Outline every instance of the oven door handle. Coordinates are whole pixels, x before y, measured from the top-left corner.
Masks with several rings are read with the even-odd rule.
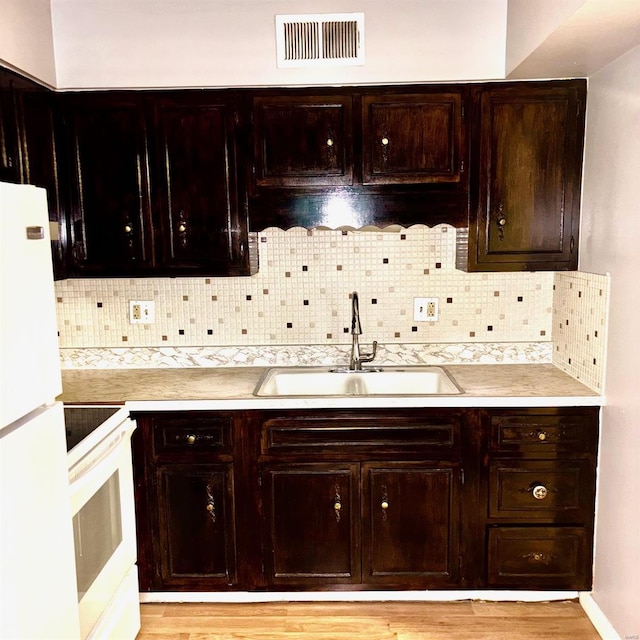
[[[105,439],[110,441],[106,449],[96,457],[89,460],[87,459],[91,452],[69,471],[70,481],[69,487],[72,495],[76,495],[83,491],[87,485],[92,484],[98,480],[105,481],[117,466],[117,462],[121,455],[123,446],[129,446],[131,435],[136,427],[132,421],[127,420],[117,434],[113,433]],[[102,443],[96,447],[100,447]]]

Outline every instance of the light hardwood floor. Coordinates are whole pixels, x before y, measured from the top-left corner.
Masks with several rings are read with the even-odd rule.
[[[506,603],[466,601],[441,603],[423,602],[352,602],[231,604],[142,604],[142,628],[136,640],[422,640],[600,640],[599,636],[578,603],[573,601],[542,603]]]

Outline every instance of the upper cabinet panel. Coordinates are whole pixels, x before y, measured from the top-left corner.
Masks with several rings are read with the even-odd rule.
[[[159,224],[164,267],[187,275],[191,272],[212,274],[241,273],[243,264],[242,252],[247,250],[241,237],[242,232],[237,209],[235,142],[235,114],[232,100],[220,94],[186,99],[177,95],[170,97],[161,96],[154,101],[154,140],[156,147],[153,168],[158,171],[153,182],[156,206],[155,217]]]
[[[147,169],[148,165],[145,124],[140,100],[134,96],[112,96],[105,94],[69,96],[67,106],[66,119],[73,164],[71,171],[70,256],[73,269],[90,274],[133,274],[152,265],[152,239]]]
[[[321,96],[299,95],[275,97],[271,96],[255,97],[253,101],[255,181],[258,187],[290,187],[351,185],[353,181],[352,126],[352,97],[327,95]]]
[[[459,183],[464,168],[463,163],[462,98],[460,93],[388,95],[365,95],[362,99],[363,141],[363,184],[374,184]]]
[[[579,225],[579,207],[584,127],[585,84],[578,81],[570,83],[548,83],[544,86],[523,84],[482,89],[479,100],[480,118],[478,157],[478,181],[476,219],[470,229],[471,243],[471,270],[500,270],[577,269],[577,249]]]

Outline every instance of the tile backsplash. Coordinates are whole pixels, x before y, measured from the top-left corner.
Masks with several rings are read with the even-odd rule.
[[[558,272],[554,280],[552,337],[553,339],[552,362],[558,367],[597,391],[602,391],[604,387],[604,379],[610,282],[610,276],[578,272]]]
[[[359,293],[364,345],[375,339],[382,344],[411,343],[551,342],[553,272],[469,274],[455,269],[455,228],[443,224],[433,228],[418,225],[398,231],[268,229],[259,234],[259,273],[250,277],[216,278],[72,279],[56,283],[60,347],[65,348],[128,347],[181,347],[235,345],[342,345],[350,342],[350,295],[353,290]],[[130,299],[155,301],[155,323],[150,325],[130,325],[128,317]],[[413,317],[413,297],[435,297],[439,299],[439,320],[435,322],[414,322]]]

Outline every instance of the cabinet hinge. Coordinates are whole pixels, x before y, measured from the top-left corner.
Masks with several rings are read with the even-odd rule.
[[[262,477],[262,473],[260,470],[258,473],[258,486],[261,487],[262,487],[263,480]]]
[[[461,105],[461,117],[464,121],[465,115],[465,106],[463,105]]]
[[[573,235],[572,234],[570,241],[570,253],[572,253],[574,252],[575,244],[575,240]]]
[[[460,164],[460,173],[464,173],[465,171],[465,163],[463,159]]]
[[[465,483],[465,477],[464,468],[461,468],[460,471],[460,476],[461,484],[464,485]]]

